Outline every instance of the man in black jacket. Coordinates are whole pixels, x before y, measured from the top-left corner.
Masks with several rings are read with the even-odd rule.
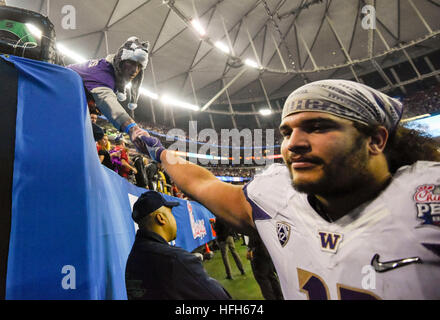
[[[270,256],[262,240],[257,232],[249,233],[249,238],[247,258],[251,263],[252,270],[255,278],[260,287],[263,297],[267,300],[284,300],[277,273]]]
[[[169,242],[175,239],[177,234],[177,225],[171,209],[179,204],[179,202],[169,202],[159,192],[149,191],[141,195],[133,207],[132,218],[139,226],[133,246],[127,261],[126,270],[126,285],[128,300],[212,300],[216,299],[227,300],[231,298],[228,292],[214,279],[209,277],[198,258],[194,255],[181,248],[169,245]]]

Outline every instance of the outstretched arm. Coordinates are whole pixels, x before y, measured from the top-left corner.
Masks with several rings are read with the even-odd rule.
[[[166,171],[179,188],[196,200],[201,203],[217,216],[222,218],[240,230],[245,231],[254,226],[252,219],[252,210],[250,205],[247,201],[241,186],[237,186],[223,182],[218,179],[209,171],[197,165],[183,159],[170,151],[164,150],[160,156],[161,162]]]
[[[91,90],[91,92],[98,108],[117,129],[121,131],[123,125],[127,123],[134,122],[131,118],[127,113],[118,100],[116,95],[111,88],[104,87],[98,87]]]
[[[143,131],[142,135],[130,132],[133,137],[133,141],[138,151],[148,156],[154,160],[161,162],[165,170],[171,178],[182,191],[201,203],[215,215],[222,218],[230,224],[244,233],[252,230],[254,226],[252,219],[252,209],[245,196],[242,187],[228,184],[217,179],[211,172],[176,155],[173,151],[165,150],[158,138],[149,136],[148,132],[136,128],[136,130]]]

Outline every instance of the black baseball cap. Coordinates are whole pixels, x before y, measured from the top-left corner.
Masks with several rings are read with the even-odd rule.
[[[95,124],[92,124],[92,125],[94,140],[97,141],[101,140],[104,137],[105,133],[104,129]]]
[[[177,207],[180,203],[177,201],[167,201],[159,192],[153,191],[149,191],[142,194],[135,203],[133,207],[132,218],[138,224],[140,220],[158,209],[163,206],[170,208]]]

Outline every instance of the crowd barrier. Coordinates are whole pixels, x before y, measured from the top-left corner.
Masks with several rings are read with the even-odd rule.
[[[138,188],[99,163],[81,78],[71,70],[53,64],[12,56],[0,56],[0,95],[2,110],[0,121],[0,134],[3,138],[0,156],[2,163],[0,174],[2,181],[0,191],[0,299],[126,299],[124,275],[126,261],[135,237],[136,226],[131,219],[131,209],[136,200],[146,189]],[[173,209],[178,228],[175,244],[190,251],[214,239],[209,220],[215,217],[199,203],[173,198],[182,204]]]

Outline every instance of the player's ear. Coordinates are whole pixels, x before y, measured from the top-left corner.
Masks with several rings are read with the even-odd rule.
[[[377,155],[384,152],[385,147],[389,136],[388,131],[385,127],[381,126],[377,128],[377,129],[369,138],[368,145],[368,149],[371,155]]]

